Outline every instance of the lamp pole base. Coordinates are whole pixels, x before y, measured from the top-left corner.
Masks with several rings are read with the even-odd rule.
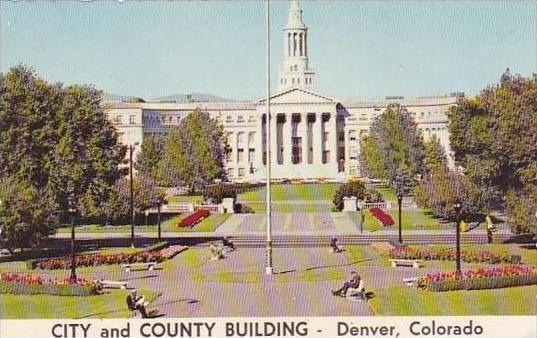
[[[265,274],[268,275],[272,275],[273,273],[273,267],[269,266],[265,267]]]

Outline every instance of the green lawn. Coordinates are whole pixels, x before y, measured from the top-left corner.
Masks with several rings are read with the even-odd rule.
[[[389,316],[425,316],[432,315],[437,316],[450,315],[534,315],[536,307],[537,285],[516,287],[488,290],[467,290],[444,292],[421,291],[414,287],[402,286],[394,286],[375,290],[375,297],[368,302],[376,315]]]
[[[382,196],[385,201],[397,201],[397,197],[394,191],[390,188],[384,187],[379,187],[381,188],[376,188],[376,189]]]
[[[182,214],[170,217],[162,221],[161,228],[163,232],[209,232],[213,231],[226,220],[230,217],[230,214],[220,214],[216,213],[209,216],[191,228],[185,227],[178,227],[177,225],[181,219],[186,216]],[[104,226],[96,224],[86,225],[76,227],[76,232],[81,233],[130,233],[131,229],[131,225],[124,225]],[[135,232],[142,232],[157,233],[157,226],[153,224],[149,225],[135,225]],[[70,227],[57,228],[59,233],[70,233],[71,229]]]
[[[336,183],[318,183],[314,184],[275,184],[271,185],[271,190],[272,200],[276,201],[299,200],[332,200],[339,185]],[[264,187],[253,188],[238,194],[238,200],[247,202],[248,201],[265,201],[266,188]]]
[[[176,196],[167,196],[166,199],[170,202],[176,203],[181,202],[197,203],[201,203],[204,199],[202,195],[180,195]]]
[[[390,263],[387,257],[385,257],[372,247],[368,245],[354,245],[350,246],[344,246],[345,251],[344,252],[347,257],[347,260],[351,265],[359,267],[360,266],[390,266]]]
[[[429,213],[420,209],[414,210],[402,210],[402,229],[441,229],[441,225],[438,220],[434,219]],[[394,226],[386,227],[381,226],[376,218],[372,216],[369,212],[365,212],[365,221],[362,229],[374,232],[383,229],[398,228],[398,209],[392,209],[387,212],[391,215],[395,222]],[[358,225],[361,223],[361,215],[359,211],[355,213],[349,213],[353,221]]]
[[[307,203],[300,204],[280,203],[273,203],[271,206],[271,210],[275,212],[281,212],[285,213],[296,212],[331,212],[333,208],[333,204],[327,204]],[[261,203],[255,202],[256,203],[249,202],[245,203],[252,208],[255,213],[266,213],[266,208],[265,203]]]
[[[127,290],[113,290],[106,294],[84,297],[57,296],[43,295],[20,295],[2,294],[0,297],[0,311],[2,319],[42,319],[65,318],[75,319],[80,318],[128,318],[131,312],[126,308],[125,299],[129,291]],[[155,292],[145,289],[139,290],[149,302],[156,298]]]

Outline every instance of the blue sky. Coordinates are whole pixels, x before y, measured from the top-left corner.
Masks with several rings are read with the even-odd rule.
[[[264,95],[264,64],[265,4],[258,1],[205,1],[111,2],[44,1],[40,2],[0,2],[0,67],[3,72],[15,64],[22,63],[29,65],[48,80],[69,83],[90,83],[103,90],[117,94],[151,97],[180,93],[203,92],[238,99],[251,99]],[[537,4],[529,1],[449,2],[371,1],[301,1],[305,22],[309,27],[309,59],[317,71],[317,86],[319,91],[336,98],[368,98],[392,95],[417,96],[444,94],[456,91],[475,93],[488,84],[495,83],[508,66],[513,73],[528,75],[537,71]],[[275,81],[282,53],[281,29],[287,20],[288,2],[272,1],[272,76]]]

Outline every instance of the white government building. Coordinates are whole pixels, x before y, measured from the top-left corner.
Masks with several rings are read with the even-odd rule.
[[[364,101],[356,100],[342,101],[318,92],[315,88],[315,69],[310,67],[308,51],[308,28],[304,23],[298,1],[291,1],[288,20],[283,30],[284,53],[278,80],[279,89],[271,97],[270,104],[271,110],[272,178],[342,180],[360,175],[360,138],[367,134],[374,118],[382,113],[389,104],[396,103],[406,107],[413,115],[425,139],[434,135],[438,138],[448,154],[450,154],[447,114],[449,107],[455,104],[459,93],[444,96],[409,98],[399,97],[389,97],[379,100]],[[229,179],[235,181],[260,180],[266,178],[265,128],[266,118],[266,98],[253,101],[232,101],[208,95],[192,94],[169,100],[156,100],[152,102],[126,102],[117,99],[105,102],[108,116],[117,127],[121,142],[128,145],[137,143],[141,145],[145,137],[163,135],[172,127],[178,125],[181,119],[196,109],[207,112],[222,123],[231,150],[227,155],[225,164]]]

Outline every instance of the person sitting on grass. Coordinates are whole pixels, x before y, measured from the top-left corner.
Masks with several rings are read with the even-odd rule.
[[[339,244],[338,239],[334,236],[333,236],[330,241],[330,246],[332,254],[333,253],[339,253],[343,251],[341,246]]]
[[[235,246],[234,246],[233,242],[232,242],[227,238],[229,237],[223,237],[221,243],[221,245],[225,251],[233,251],[235,250]]]
[[[139,295],[137,290],[135,289],[127,296],[126,301],[127,305],[129,309],[130,310],[134,312],[136,310],[140,312],[142,316],[142,318],[148,318],[147,312],[145,307],[147,303],[145,301],[144,297]]]
[[[352,288],[354,289],[358,289],[360,285],[361,278],[360,277],[357,273],[356,271],[352,271],[350,275],[349,280],[345,282],[343,286],[339,289],[337,290],[333,290],[332,293],[334,296],[338,296],[345,297],[348,289]]]

